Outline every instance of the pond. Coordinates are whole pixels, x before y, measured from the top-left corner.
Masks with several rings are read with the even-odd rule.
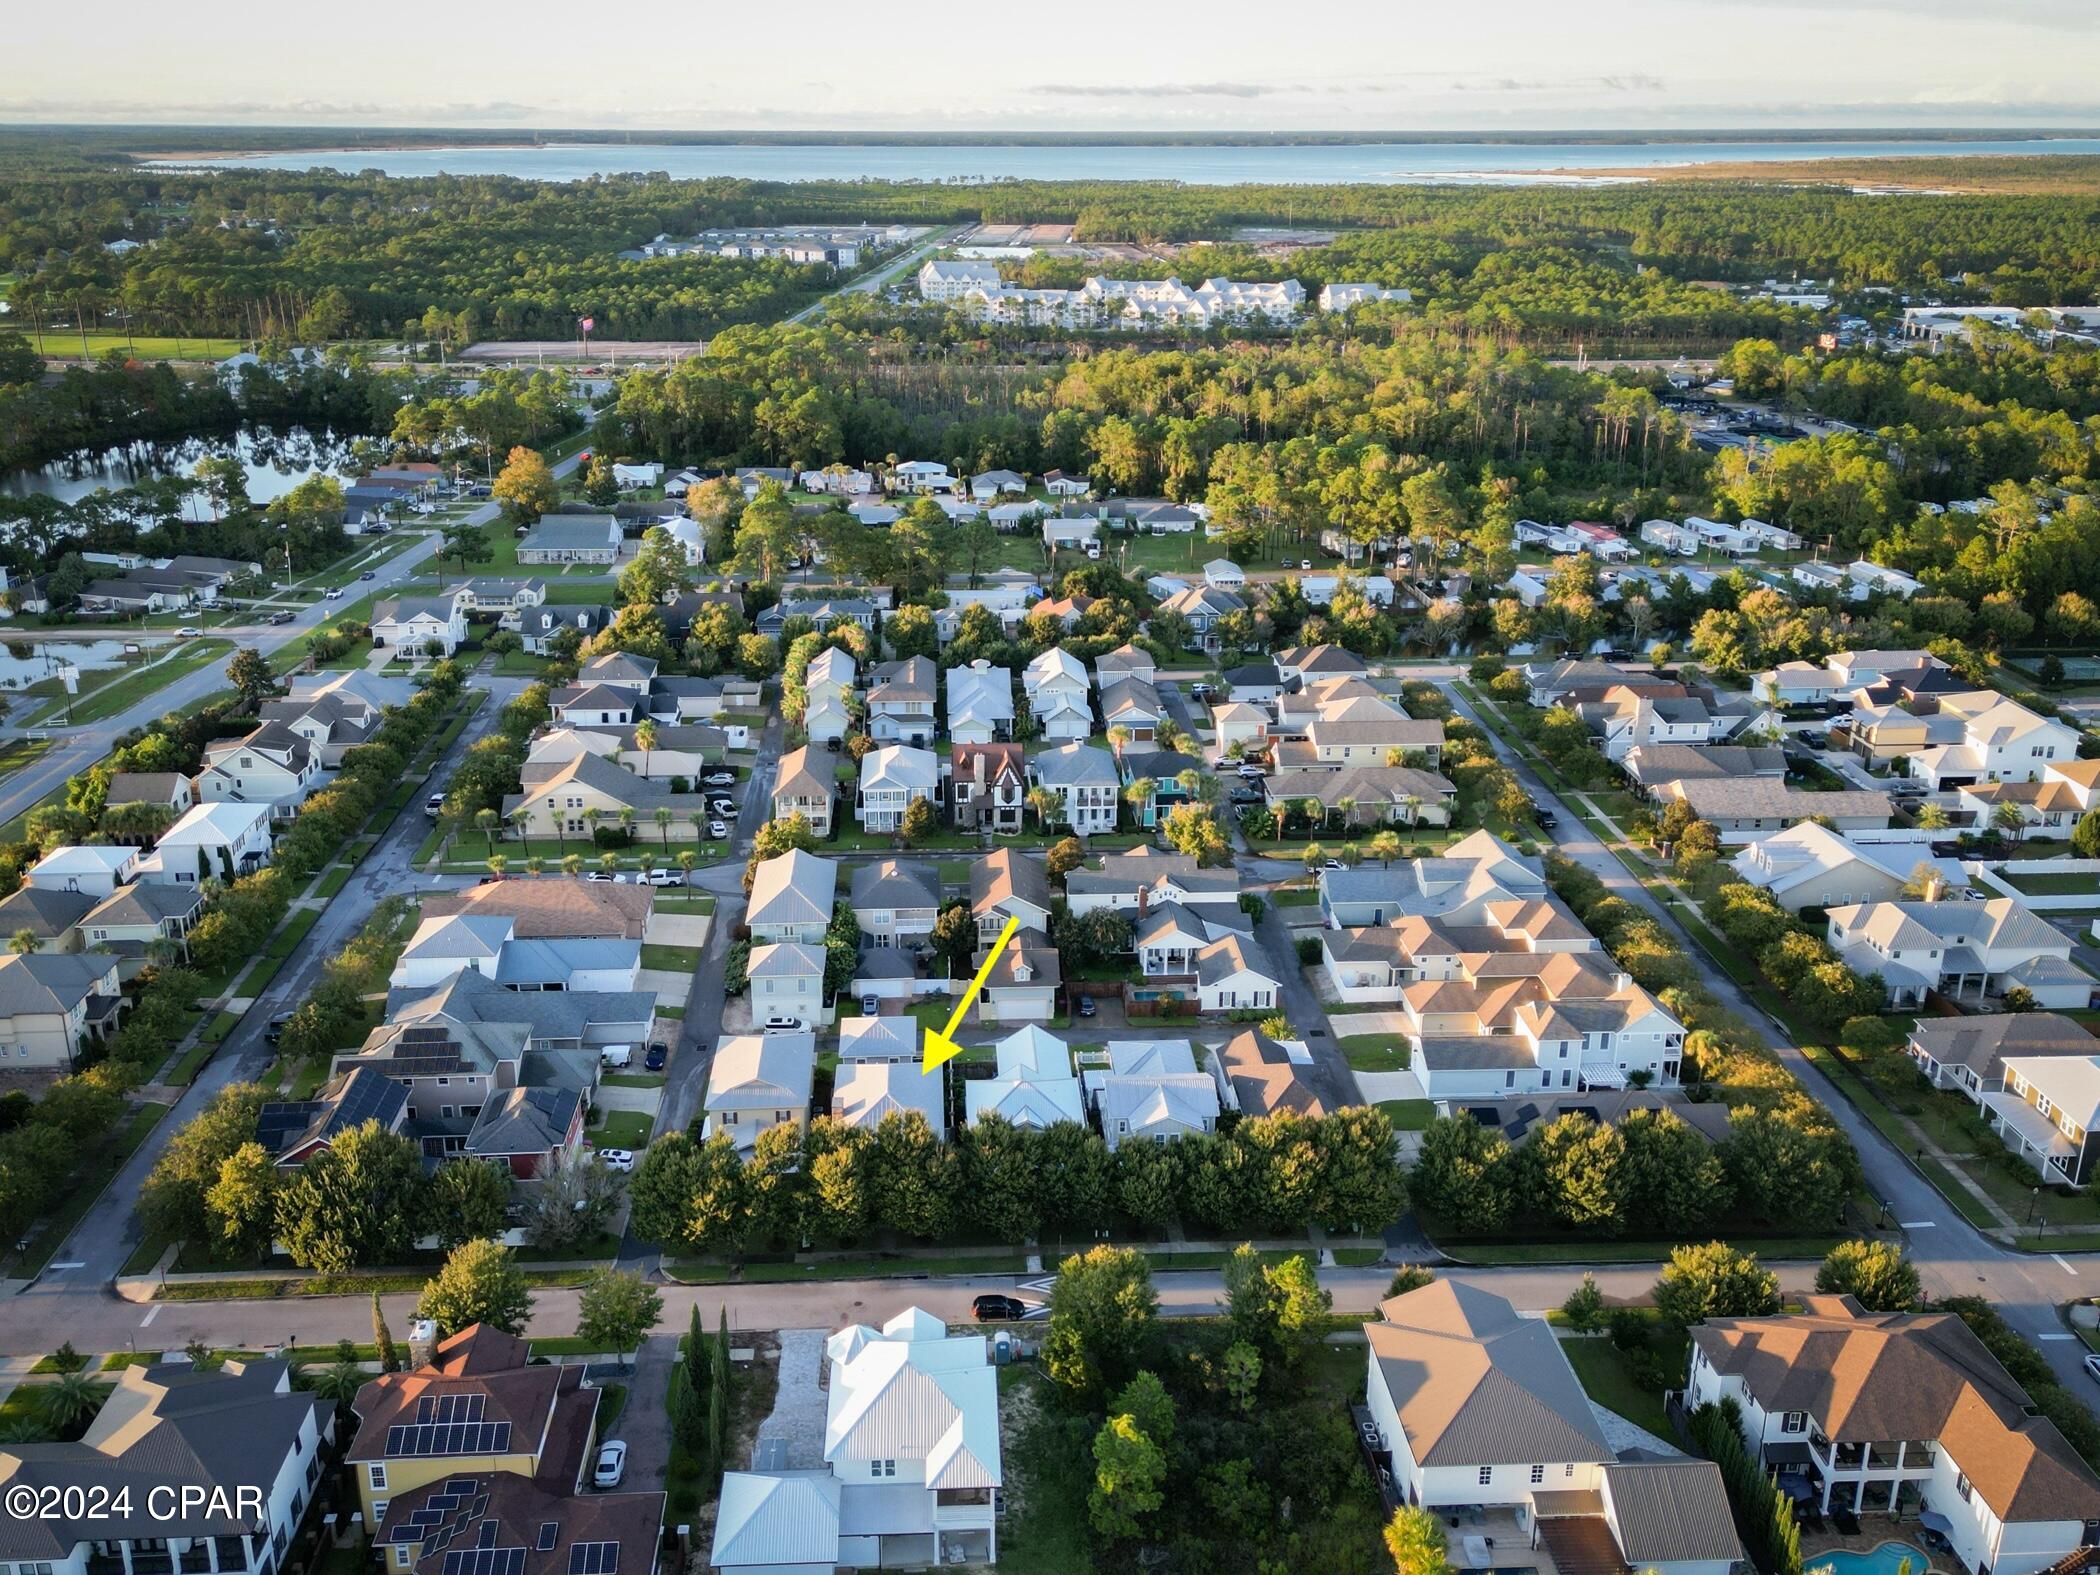
[[[258,504],[271,502],[313,474],[337,472],[348,464],[351,440],[324,429],[250,427],[226,437],[198,438],[166,443],[138,443],[96,451],[86,450],[38,468],[0,475],[0,496],[42,495],[70,504],[103,488],[118,489],[158,476],[188,476],[201,458],[232,455],[246,470],[249,497]],[[185,505],[187,518],[210,519],[209,503],[195,496]]]
[[[51,640],[19,638],[0,632],[0,689],[21,689],[39,680],[57,677],[61,665],[69,663],[86,672],[115,668],[125,664],[127,645],[138,653],[129,659],[134,665],[160,654],[168,641],[129,641],[114,639]]]

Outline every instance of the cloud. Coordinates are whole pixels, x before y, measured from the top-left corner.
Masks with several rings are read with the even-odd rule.
[[[1049,83],[1036,85],[1027,90],[1032,94],[1048,96],[1120,98],[1207,97],[1250,99],[1307,91],[1305,87],[1287,84],[1241,82],[1214,82],[1159,85],[1085,84]]]
[[[1820,22],[1832,22],[1845,13],[1895,14],[1910,22],[1934,19],[1986,25],[1995,31],[2025,28],[2068,29],[2090,34],[2095,21],[2091,0],[2017,0],[1995,6],[1979,5],[1973,0],[1722,0],[1726,4],[1753,10],[1779,9],[1812,12]]]

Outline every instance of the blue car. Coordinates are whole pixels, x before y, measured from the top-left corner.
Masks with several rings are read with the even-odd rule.
[[[652,1044],[645,1056],[645,1068],[650,1071],[659,1071],[664,1068],[667,1058],[666,1046],[659,1044]]]

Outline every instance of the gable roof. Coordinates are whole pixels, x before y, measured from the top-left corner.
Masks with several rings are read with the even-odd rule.
[[[831,862],[805,850],[796,849],[759,864],[755,872],[746,917],[748,926],[827,925],[831,919],[836,897],[836,868]]]
[[[971,864],[971,911],[980,917],[1010,902],[1019,901],[1047,914],[1053,906],[1046,865],[1042,859],[1002,847]]]
[[[906,909],[939,907],[939,886],[923,866],[892,858],[883,859],[854,866],[850,884],[851,902],[855,909],[869,908]]]

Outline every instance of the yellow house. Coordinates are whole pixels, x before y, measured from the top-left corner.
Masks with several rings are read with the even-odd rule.
[[[621,810],[633,811],[632,828],[638,837],[693,841],[710,815],[703,793],[672,793],[663,783],[647,779],[605,758],[583,752],[565,761],[527,762],[521,774],[522,793],[505,797],[502,814],[513,825],[522,814],[527,836],[538,839],[577,838],[588,842],[596,825],[619,828]],[[655,817],[660,808],[671,812],[669,824],[660,827]]]
[[[427,1361],[409,1371],[382,1375],[362,1386],[353,1405],[357,1429],[345,1456],[368,1527],[383,1528],[393,1498],[451,1477],[500,1472],[530,1478],[558,1492],[576,1490],[591,1452],[599,1390],[583,1387],[581,1366],[530,1365],[527,1342],[478,1323],[437,1344]]]

